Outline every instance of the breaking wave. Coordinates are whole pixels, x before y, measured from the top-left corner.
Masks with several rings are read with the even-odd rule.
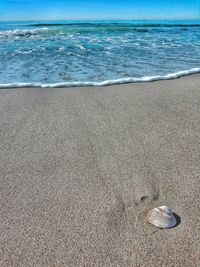
[[[36,29],[18,29],[12,30],[0,31],[0,38],[5,38],[22,37],[26,37],[40,34],[44,32],[47,32],[48,30],[45,26],[44,28]]]
[[[146,76],[139,78],[132,77],[119,79],[102,81],[98,82],[90,82],[92,81],[84,82],[77,81],[77,82],[56,83],[14,83],[0,84],[0,88],[12,88],[33,87],[40,87],[44,88],[47,87],[51,88],[68,87],[73,87],[94,86],[105,86],[112,85],[129,83],[150,82],[162,80],[167,80],[174,79],[189,75],[200,73],[200,68],[193,68],[191,69],[168,74],[164,76]]]

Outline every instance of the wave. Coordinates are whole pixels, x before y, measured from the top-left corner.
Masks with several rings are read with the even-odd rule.
[[[48,29],[46,28],[42,28],[38,29],[27,29],[19,30],[19,29],[3,31],[0,31],[0,38],[5,38],[16,37],[20,37],[36,35],[40,34],[46,31],[48,31]]]
[[[187,30],[189,26],[190,27],[200,27],[200,24],[149,24],[151,23],[146,24],[140,23],[142,24],[128,23],[44,23],[40,24],[30,24],[25,26],[28,27],[37,27],[33,29],[27,28],[29,29],[22,29],[6,30],[0,31],[0,39],[6,38],[19,37],[29,37],[39,35],[43,33],[48,32],[52,34],[62,35],[65,34],[65,31],[66,30],[68,35],[68,31],[74,31],[78,32],[99,30],[116,31],[124,31],[129,30],[127,31],[144,32],[151,32],[154,28],[156,32],[158,30],[155,28],[159,28],[159,32],[163,29],[171,27],[181,27],[182,30]],[[62,29],[64,30],[64,31],[60,32],[59,29],[55,29],[58,31],[53,30],[52,33],[49,27],[53,27],[55,26],[68,26],[69,28]]]
[[[88,27],[113,27],[119,26],[122,27],[156,27],[200,27],[200,23],[190,23],[192,24],[187,23],[183,24],[185,23],[128,23],[124,22],[118,23],[119,22],[111,23],[102,23],[98,22],[100,23],[43,23],[29,24],[26,26],[42,27],[46,27],[65,26],[69,26]]]
[[[189,75],[200,73],[200,68],[192,68],[192,69],[173,73],[165,75],[166,76],[146,76],[139,78],[131,77],[112,80],[108,80],[99,82],[94,82],[90,81],[86,82],[77,81],[77,82],[57,83],[41,83],[37,82],[33,83],[18,83],[0,84],[0,88],[5,88],[3,89],[10,88],[15,88],[36,87],[40,87],[44,88],[48,87],[50,88],[69,87],[73,87],[94,86],[105,86],[112,85],[129,83],[150,82],[162,80],[167,80],[174,79]]]

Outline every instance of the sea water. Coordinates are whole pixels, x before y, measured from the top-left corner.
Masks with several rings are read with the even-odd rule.
[[[63,86],[102,85],[140,81],[150,81],[154,80],[175,78],[184,75],[200,72],[200,21],[24,21],[22,22],[0,22],[0,87],[33,86],[52,86],[50,87]]]

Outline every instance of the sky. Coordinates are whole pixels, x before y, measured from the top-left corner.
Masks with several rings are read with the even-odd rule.
[[[113,20],[117,19],[118,20],[122,19],[126,20],[149,19],[194,19],[192,20],[200,19],[200,0],[0,0],[0,20],[59,20],[63,19],[68,20],[104,20],[108,19]]]

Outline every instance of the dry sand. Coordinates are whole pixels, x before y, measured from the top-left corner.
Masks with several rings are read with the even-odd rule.
[[[197,266],[198,236],[197,208],[200,196],[198,177],[199,144],[198,133],[200,82],[200,75],[194,75],[175,80],[101,87],[94,87],[47,89],[36,88],[0,90],[0,263],[1,267],[15,266],[24,267],[97,266],[170,267],[174,266],[187,267]],[[180,216],[181,222],[175,228],[168,230],[158,229],[145,221],[145,214],[151,208],[163,204],[169,206]]]

